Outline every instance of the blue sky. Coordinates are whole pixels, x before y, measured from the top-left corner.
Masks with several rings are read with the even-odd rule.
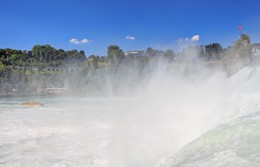
[[[106,50],[108,45],[113,44],[119,45],[123,50],[144,50],[148,47],[160,49],[170,48],[175,50],[188,43],[197,44],[205,44],[218,42],[225,47],[232,44],[239,36],[237,28],[238,24],[243,24],[243,31],[250,35],[252,42],[260,42],[260,1],[256,0],[150,0],[1,0],[0,11],[0,48],[12,48],[24,50],[30,50],[34,44],[50,44],[56,48],[84,50],[87,55],[93,54],[106,55]]]

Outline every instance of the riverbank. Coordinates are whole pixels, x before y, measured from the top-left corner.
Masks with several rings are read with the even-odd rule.
[[[45,89],[40,89],[34,92],[26,93],[19,93],[15,91],[17,90],[13,90],[8,92],[0,92],[0,98],[3,97],[3,98],[6,97],[18,97],[35,96],[51,96],[66,95],[67,93],[67,89],[65,88],[43,88]]]

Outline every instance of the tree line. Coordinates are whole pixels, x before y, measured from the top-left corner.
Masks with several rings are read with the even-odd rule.
[[[11,67],[19,66],[23,66],[36,67],[40,69],[42,69],[45,67],[57,67],[61,66],[78,65],[82,64],[82,63],[85,59],[85,52],[81,50],[82,51],[73,50],[65,51],[62,49],[56,49],[53,47],[49,45],[36,45],[31,49],[33,50],[25,51],[7,48],[5,49],[0,49],[0,64],[2,64],[5,66],[13,66]]]
[[[73,87],[80,87],[84,85],[89,85],[93,89],[97,89],[101,87],[103,82],[93,82],[103,80],[99,78],[108,78],[107,75],[111,76],[113,75],[120,74],[120,76],[126,76],[126,74],[131,68],[135,68],[135,70],[140,76],[148,71],[146,67],[153,65],[156,65],[156,62],[163,61],[169,63],[175,63],[184,62],[188,63],[205,62],[217,62],[226,71],[228,75],[232,75],[240,69],[248,65],[258,64],[260,55],[253,53],[253,48],[260,47],[260,44],[251,44],[250,37],[245,34],[241,34],[240,38],[232,45],[228,48],[224,48],[218,43],[214,43],[206,45],[194,46],[190,46],[186,47],[179,52],[175,52],[171,49],[163,50],[154,49],[150,47],[144,51],[136,52],[129,52],[125,53],[119,46],[115,45],[108,46],[106,56],[90,55],[87,57],[84,51],[56,49],[49,45],[35,45],[31,50],[27,51],[12,49],[0,49],[0,93],[5,94],[13,90],[22,94],[28,94],[28,92],[35,92],[38,88],[51,86],[60,87],[68,86]],[[45,71],[46,67],[59,67],[63,68],[74,67],[81,69],[78,72],[68,75],[63,72],[57,72]],[[16,70],[17,65],[19,67],[31,67],[30,70]],[[36,71],[32,70],[34,68],[38,69]]]
[[[13,67],[18,66],[25,67],[36,67],[42,69],[45,67],[63,67],[84,65],[84,61],[86,60],[86,56],[84,51],[70,50],[66,51],[62,49],[56,49],[50,45],[36,45],[31,49],[33,50],[25,51],[7,48],[3,49],[0,49],[0,66],[9,66]],[[206,60],[217,60],[221,59],[221,55],[223,51],[222,46],[218,43],[213,43],[213,44],[197,46],[191,46],[184,49],[179,53],[175,53],[172,49],[162,50],[154,49],[150,47],[140,54],[130,54],[132,53],[126,55],[120,47],[116,45],[112,45],[108,46],[107,51],[107,56],[89,55],[88,58],[90,58],[95,62],[106,62],[111,64],[126,63],[132,60],[146,60],[154,58],[163,58],[171,61],[182,56],[185,57],[185,55],[189,54],[195,51],[199,51],[199,58]]]

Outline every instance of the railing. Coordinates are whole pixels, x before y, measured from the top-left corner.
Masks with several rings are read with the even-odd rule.
[[[20,66],[15,66],[14,69],[17,70],[33,71],[58,71],[70,72],[74,72],[79,71],[79,68],[73,68],[67,67],[69,68],[61,67],[46,67],[41,70],[39,70],[39,68],[38,67],[34,67]]]

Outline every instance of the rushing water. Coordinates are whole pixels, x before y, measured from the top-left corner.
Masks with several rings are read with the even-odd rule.
[[[186,79],[174,78],[156,78],[161,82],[152,82],[147,88],[137,95],[105,97],[38,97],[4,98],[0,99],[0,166],[7,167],[19,166],[30,167],[108,167],[181,166],[246,166],[258,166],[260,157],[259,130],[260,92],[257,85],[258,75],[254,75],[249,79],[252,69],[245,69],[235,76],[228,78],[221,74],[210,76],[205,80],[198,79],[188,83]],[[31,107],[25,107],[17,104],[32,100],[43,102],[45,106]]]
[[[35,98],[9,98],[1,101],[0,116],[0,139],[0,165],[5,166],[91,166],[137,166],[150,165],[155,162],[162,152],[166,150],[170,144],[171,138],[174,139],[174,134],[167,133],[172,128],[163,123],[159,124],[160,120],[165,120],[164,115],[158,118],[159,114],[153,111],[160,109],[159,104],[151,104],[135,98],[127,98],[123,97],[111,98],[85,98],[76,97],[72,98],[42,98],[37,99],[46,105],[38,107],[24,107],[17,105],[25,100],[31,100]],[[145,106],[140,112],[140,106]]]
[[[249,115],[221,125],[203,135],[183,148],[174,156],[167,159],[161,166],[181,167],[189,167],[193,166],[200,167],[212,166],[223,167],[255,167],[260,165],[260,114],[259,112],[252,115]]]

